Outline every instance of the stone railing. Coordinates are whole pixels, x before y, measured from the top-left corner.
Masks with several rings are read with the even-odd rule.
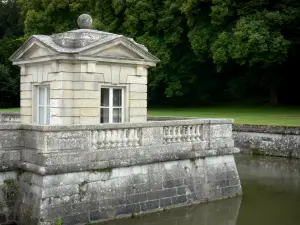
[[[0,124],[3,123],[20,123],[20,113],[4,112],[1,113],[0,111]]]
[[[237,124],[233,126],[233,137],[235,141],[236,146],[243,152],[255,154],[277,156],[282,157],[295,158],[300,159],[300,127],[279,126],[257,125],[241,124]]]
[[[234,160],[232,154],[240,151],[234,147],[232,136],[232,119],[179,119],[171,120],[150,121],[145,123],[105,124],[93,125],[42,126],[19,124],[0,124],[0,177],[9,177],[14,180],[20,182],[20,199],[14,202],[23,209],[30,209],[32,218],[37,218],[45,224],[53,224],[60,216],[66,225],[80,224],[86,224],[89,220],[96,221],[107,218],[93,217],[94,213],[98,213],[99,207],[114,211],[108,218],[114,218],[122,214],[131,215],[135,211],[132,206],[138,205],[137,213],[149,211],[166,207],[164,201],[169,198],[167,205],[176,205],[220,199],[234,195],[241,194],[241,188]],[[15,213],[24,221],[22,211]],[[87,215],[81,221],[77,220],[81,214]],[[125,207],[126,211],[120,211],[121,207]],[[18,170],[23,171],[19,176]]]
[[[191,126],[172,126],[164,127],[164,143],[167,144],[171,143],[190,142],[197,142],[201,140],[202,140],[202,134],[203,126],[201,125],[193,125]]]
[[[41,126],[34,125],[16,124],[4,124],[0,125],[0,129],[2,134],[2,138],[0,149],[4,150],[5,154],[9,154],[11,148],[15,150],[10,152],[16,155],[12,165],[21,165],[22,169],[33,171],[42,174],[48,174],[79,171],[83,169],[90,170],[129,166],[139,164],[201,157],[230,154],[238,152],[238,149],[234,148],[234,142],[232,138],[232,126],[233,120],[229,119],[186,119],[151,121],[144,123],[106,124],[92,125]],[[17,156],[23,160],[20,164],[16,163]],[[10,164],[7,160],[4,164]]]
[[[108,129],[105,129],[101,130],[91,131],[92,133],[92,139],[91,143],[92,145],[92,149],[113,148],[120,148],[125,147],[140,146],[141,144],[141,129],[111,129],[113,130]]]

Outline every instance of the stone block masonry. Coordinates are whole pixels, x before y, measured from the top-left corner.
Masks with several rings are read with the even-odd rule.
[[[233,130],[233,136],[236,144],[241,150],[243,152],[261,155],[265,155],[285,157],[290,158],[300,158],[300,127],[269,126],[257,125],[234,125]]]
[[[14,205],[7,207],[0,216],[4,222],[15,221],[22,225],[34,224],[45,225],[54,225],[60,218],[65,225],[85,224],[91,222],[96,222],[160,210],[171,207],[216,200],[242,194],[241,186],[233,155],[240,151],[234,147],[231,128],[233,120],[223,119],[186,119],[182,118],[177,120],[154,121],[143,123],[107,124],[93,125],[39,126],[23,124],[0,124],[1,139],[0,152],[2,156],[0,176],[3,184],[15,184],[18,189]],[[6,205],[11,204],[10,195],[2,194],[2,202]]]
[[[0,124],[9,123],[9,124],[14,123],[20,123],[20,114],[18,113],[13,113],[7,112],[9,113],[0,113]]]
[[[46,63],[38,66],[35,64],[23,66],[25,69],[21,77],[21,91],[20,95],[21,99],[21,119],[22,123],[27,124],[37,123],[35,114],[37,90],[35,89],[40,85],[48,85],[50,89],[50,100],[51,104],[50,123],[52,125],[83,124],[96,124],[100,122],[100,116],[101,88],[106,87],[117,87],[123,89],[126,94],[123,98],[124,122],[147,122],[147,115],[143,112],[147,110],[147,70],[141,66],[120,64],[116,65],[112,65],[105,63],[91,63],[83,62],[78,64],[74,63],[60,62],[53,65]]]
[[[202,202],[211,201],[241,194],[241,190],[238,176],[233,156],[219,156],[205,159],[183,160],[167,162],[155,163],[144,165],[101,170],[88,172],[69,173],[61,175],[49,175],[42,178],[43,183],[41,196],[42,200],[39,207],[44,209],[40,216],[46,221],[51,221],[55,218],[61,217],[64,224],[74,224],[90,222],[98,222],[104,220],[113,219],[124,216],[130,216],[134,214],[164,209],[173,206],[198,202]]]
[[[13,171],[3,172],[0,171],[0,224],[2,224],[6,222],[11,222],[15,221],[16,213],[16,203],[18,195],[19,190],[18,187],[18,182],[17,178],[18,176],[17,172]]]

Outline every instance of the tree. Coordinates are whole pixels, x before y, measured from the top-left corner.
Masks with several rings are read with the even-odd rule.
[[[188,18],[188,23],[190,27],[189,38],[193,49],[196,54],[206,54],[212,58],[219,72],[232,61],[244,67],[251,71],[251,76],[248,76],[249,73],[240,74],[240,77],[245,76],[249,82],[255,80],[257,84],[261,84],[270,91],[270,103],[277,104],[277,90],[285,74],[276,72],[282,68],[292,50],[292,47],[298,46],[296,37],[287,35],[296,27],[299,28],[299,23],[295,24],[294,21],[299,21],[300,4],[296,1],[274,1],[276,2],[257,0],[244,1],[224,0],[196,0],[192,1],[186,0],[183,5],[182,10]],[[261,74],[258,78],[253,72]],[[244,82],[246,79],[238,79]]]
[[[89,13],[93,15],[95,29],[122,34],[133,38],[138,42],[144,44],[150,51],[162,60],[156,68],[151,68],[149,75],[149,87],[150,99],[157,103],[193,104],[238,99],[245,99],[251,97],[268,97],[271,104],[276,104],[279,100],[287,102],[290,98],[294,99],[292,89],[287,87],[295,84],[295,73],[285,73],[298,69],[300,14],[300,2],[296,0],[278,0],[274,1],[256,0],[114,0],[70,0],[66,1],[54,0],[17,0],[22,9],[21,14],[25,21],[25,37],[34,34],[49,34],[66,31],[72,29],[77,29],[76,20],[81,13]]]
[[[23,36],[23,27],[22,22],[20,19],[19,8],[14,0],[9,0],[5,1],[1,1],[0,4],[0,107],[13,106],[19,106],[19,69],[11,64],[11,63],[8,59],[19,46],[23,43],[23,39],[17,37]]]
[[[25,25],[25,32],[26,36],[34,34],[49,34],[62,32],[67,31],[71,29],[77,29],[78,27],[76,23],[77,17],[82,13],[89,10],[89,0],[69,0],[65,1],[57,0],[18,0],[18,4],[22,7],[21,15],[23,16]]]

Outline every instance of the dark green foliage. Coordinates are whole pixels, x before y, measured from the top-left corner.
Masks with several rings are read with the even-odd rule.
[[[56,0],[17,0],[19,9],[14,0],[10,0],[5,3],[0,3],[1,30],[0,35],[0,72],[1,92],[0,106],[7,105],[10,99],[18,99],[18,71],[7,61],[8,57],[22,42],[18,37],[23,36],[23,20],[25,25],[25,37],[34,34],[51,34],[77,28],[76,19],[82,13],[90,13],[94,20],[93,28],[126,35],[145,45],[151,52],[162,60],[155,68],[151,68],[149,75],[149,98],[150,104],[166,104],[187,105],[208,104],[219,102],[252,99],[268,99],[271,104],[284,103],[300,103],[297,90],[297,77],[300,36],[300,2],[296,0],[278,0],[274,1],[256,0],[100,0],[70,0],[66,1]]]
[[[11,62],[8,59],[19,46],[23,43],[23,39],[18,37],[23,36],[23,24],[20,18],[19,13],[19,9],[16,4],[15,0],[9,0],[5,1],[1,1],[0,4],[0,107],[11,106],[19,106],[19,68],[15,66],[12,66]]]

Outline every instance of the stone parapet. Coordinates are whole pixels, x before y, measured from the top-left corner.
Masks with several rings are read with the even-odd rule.
[[[242,194],[241,186],[232,154],[239,152],[232,139],[232,119],[199,119],[188,118],[154,121],[153,117],[150,122],[115,124],[43,126],[22,124],[0,125],[1,139],[0,153],[5,160],[1,161],[3,176],[12,171],[19,171],[16,179],[20,188],[16,202],[18,208],[7,210],[7,212],[16,212],[21,224],[30,224],[53,225],[60,217],[64,224],[77,224],[100,221],[165,209],[165,208],[225,198]],[[5,218],[9,218],[9,213],[5,213]]]
[[[9,124],[14,123],[20,123],[20,113],[6,112],[0,112],[0,124],[9,123]]]
[[[232,120],[225,120],[187,119],[185,120],[163,121],[155,121],[144,123],[85,125],[47,126],[25,125],[26,124],[14,125],[1,125],[0,132],[3,132],[2,139],[2,148],[6,147],[10,149],[10,155],[16,150],[16,154],[22,154],[22,160],[19,164],[20,168],[43,175],[70,172],[76,172],[84,170],[93,170],[142,164],[193,158],[230,154],[238,152],[238,149],[234,148],[234,143],[231,136],[231,124]]]
[[[243,152],[261,155],[267,155],[284,157],[293,158],[300,158],[300,127],[271,126],[255,125],[233,125],[233,137],[235,141],[236,146]]]
[[[236,132],[241,132],[260,133],[281,134],[300,135],[300,127],[298,126],[283,126],[265,125],[259,125],[241,124],[236,124],[233,126],[233,130]]]

